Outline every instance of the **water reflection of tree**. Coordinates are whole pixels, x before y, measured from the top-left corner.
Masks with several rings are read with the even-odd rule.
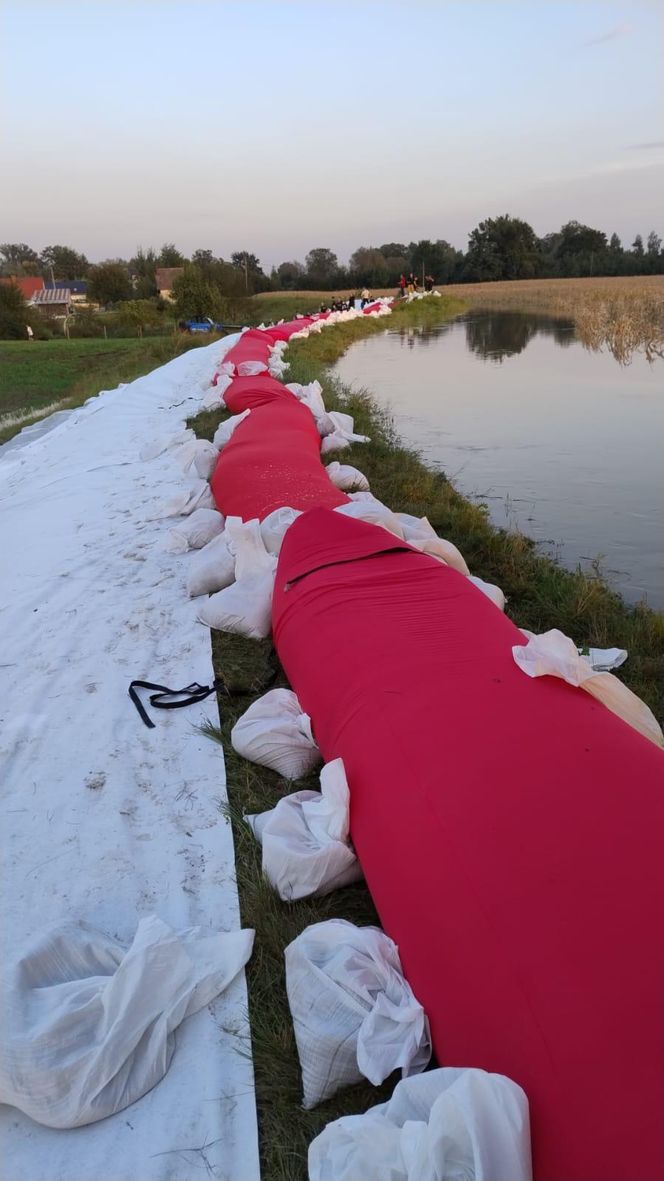
[[[560,347],[568,347],[574,340],[573,325],[569,321],[517,312],[488,311],[471,315],[465,322],[467,348],[483,358],[501,362],[507,357],[521,353],[536,335],[551,336]]]

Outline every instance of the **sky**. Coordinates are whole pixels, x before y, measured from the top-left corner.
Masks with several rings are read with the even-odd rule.
[[[527,219],[541,235],[574,218],[632,242],[636,233],[664,232],[663,4],[643,0],[234,0],[0,0],[0,241],[25,241],[40,251],[47,244],[69,244],[95,261],[173,240],[186,255],[201,247],[226,258],[236,249],[256,252],[265,269],[324,245],[344,261],[357,246],[442,237],[461,249],[479,220],[506,212]]]

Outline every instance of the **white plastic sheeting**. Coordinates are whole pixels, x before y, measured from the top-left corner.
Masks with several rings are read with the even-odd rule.
[[[216,507],[210,487],[206,481],[198,478],[187,480],[187,487],[180,491],[157,507],[153,520],[165,519],[170,517],[190,515],[197,508],[215,509]]]
[[[133,1104],[160,1081],[168,1069],[175,1049],[174,1031],[183,1020],[200,1010],[228,987],[251,956],[254,932],[248,930],[209,935],[196,928],[177,933],[153,914],[141,920],[130,948],[84,923],[65,923],[39,936],[7,971],[5,1020],[0,1038],[0,1101],[18,1108],[36,1121],[54,1128],[73,1128],[105,1118]]]
[[[322,759],[312,734],[310,718],[302,711],[296,695],[291,689],[278,688],[269,691],[250,705],[244,714],[237,721],[231,732],[231,742],[235,751],[253,763],[267,767],[290,780],[299,779],[308,774]]]
[[[262,848],[262,866],[264,874],[283,900],[292,901],[313,895],[323,895],[362,879],[362,871],[349,839],[349,791],[342,759],[338,759],[324,766],[320,776],[321,792],[305,790],[284,797],[270,811],[244,817]]]
[[[537,636],[521,628],[528,641],[526,645],[513,647],[512,652],[518,667],[530,677],[549,675],[561,678],[571,685],[584,689],[628,724],[658,746],[664,746],[664,736],[658,723],[648,706],[614,675],[608,672],[596,672],[585,656],[580,655],[572,641],[556,628]]]
[[[334,1094],[337,1090],[366,1078],[376,1086],[399,1067],[405,1075],[423,1070],[430,1059],[431,1049],[428,1020],[404,978],[396,946],[382,931],[373,927],[357,927],[343,920],[331,920],[309,926],[285,949],[286,986],[302,1073],[304,1108],[311,1108]]]
[[[213,676],[208,633],[196,623],[197,604],[183,594],[190,559],[163,552],[170,523],[154,521],[158,504],[184,486],[173,452],[165,451],[148,465],[137,458],[144,441],[174,436],[199,406],[200,381],[214,371],[220,344],[191,351],[124,388],[107,392],[75,411],[48,434],[0,460],[0,546],[12,559],[3,570],[0,744],[3,835],[0,962],[13,963],[43,930],[75,917],[129,946],[141,918],[155,912],[174,930],[199,925],[205,934],[239,929],[231,828],[218,809],[226,794],[222,751],[197,731],[205,718],[218,722],[215,700],[157,716],[155,731],[144,728],[126,693],[130,679],[142,677],[166,684],[210,683]],[[190,1181],[208,1166],[210,1174],[258,1181],[257,1134],[243,972],[220,997],[181,1024],[171,1065],[161,1083],[121,1114],[75,1131],[53,1131],[8,1106],[0,1107],[3,1176],[9,1181]]]
[[[442,1068],[401,1081],[388,1102],[372,1108],[362,1115],[344,1117],[330,1123],[309,1147],[309,1181],[532,1181],[528,1100],[521,1087],[505,1077],[474,1069]]]

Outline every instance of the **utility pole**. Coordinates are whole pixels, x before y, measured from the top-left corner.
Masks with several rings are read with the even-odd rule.
[[[245,289],[248,294],[248,256],[245,252],[244,259],[245,283]]]

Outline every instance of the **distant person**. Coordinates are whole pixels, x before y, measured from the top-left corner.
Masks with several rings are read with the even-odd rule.
[[[400,276],[398,284],[400,290],[400,294],[401,298],[405,298],[406,294],[406,290],[407,282],[405,277],[403,273]]]
[[[325,301],[322,301],[320,307],[320,311],[321,313],[325,313],[329,311],[329,309]]]
[[[429,293],[433,290],[434,280],[430,274],[425,277],[425,291]]]
[[[414,275],[413,280],[414,293],[419,293],[419,281],[416,275],[415,277]]]
[[[363,308],[370,300],[370,293],[368,289],[364,287],[361,292],[361,307]]]
[[[409,296],[413,294],[415,289],[414,278],[413,274],[411,271],[408,278],[407,287],[407,292]]]
[[[33,341],[34,335],[33,329],[29,323],[26,327],[27,338],[30,342]]]

